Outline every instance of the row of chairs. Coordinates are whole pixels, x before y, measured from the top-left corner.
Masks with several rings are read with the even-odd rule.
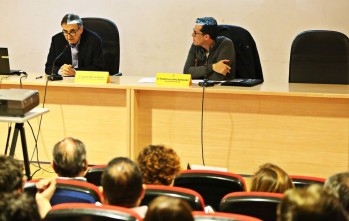
[[[78,203],[68,203],[54,206],[51,210],[46,216],[45,221],[58,221],[62,220],[69,221],[92,221],[90,220],[99,221],[141,221],[142,219],[138,214],[131,210],[126,208],[114,206],[110,206],[106,205],[98,206],[92,204]],[[227,213],[217,212],[219,213],[207,213],[200,211],[195,211],[192,213],[195,221],[206,221],[210,220],[223,221],[261,221],[260,219],[253,217],[244,215]]]
[[[276,213],[277,207],[284,194],[256,192],[235,192],[227,195],[223,198],[219,210],[219,214],[224,214],[225,218],[222,217],[217,220],[247,220],[253,220],[276,221]],[[76,220],[80,221],[89,219],[86,218],[94,218],[90,220],[142,220],[134,211],[121,207],[105,205],[97,206],[92,203],[62,203],[54,205],[45,220],[55,221],[56,220]],[[156,192],[153,196],[146,196],[146,201],[149,201],[159,195],[166,195],[174,197],[178,197],[190,203],[196,214],[201,214],[203,220],[208,218],[203,209],[204,204],[203,200],[197,192],[188,189],[173,187],[172,191],[168,191],[171,187],[159,187],[160,192]],[[240,219],[238,217],[236,214],[240,214]],[[231,216],[226,213],[233,214]],[[150,189],[155,190],[155,187]]]
[[[291,47],[289,67],[289,83],[316,83],[339,84],[349,84],[349,38],[344,34],[336,31],[324,30],[308,30],[298,34],[293,41]],[[263,79],[263,73],[258,51],[255,41],[249,31],[241,27],[232,25],[219,25],[219,35],[227,37],[232,40],[235,48],[236,58],[236,78],[250,78]],[[119,75],[120,53],[120,42],[118,29],[114,22],[103,18],[82,18],[85,28],[92,30],[101,36],[103,43],[103,51],[107,67],[111,75]]]
[[[204,211],[205,205],[211,205],[218,200],[215,210],[221,212],[241,214],[256,217],[262,220],[269,221],[276,221],[276,209],[278,204],[281,200],[283,195],[274,193],[252,192],[247,192],[243,190],[228,193],[221,198],[214,199],[212,202],[206,202],[200,193],[192,189],[174,186],[152,185],[147,185],[145,195],[140,205],[148,205],[152,200],[158,196],[163,195],[179,198],[188,202],[194,211]],[[101,202],[102,197],[97,186],[87,182],[72,180],[66,180],[58,179],[56,191],[52,198],[51,203],[53,205],[61,205],[62,203],[73,202],[81,202],[93,204],[96,202]],[[27,181],[23,191],[35,196],[36,190],[35,184],[36,180]],[[228,173],[213,171],[210,172],[206,171],[211,180],[215,173],[217,177],[223,177],[222,183],[226,182],[224,179],[228,180]],[[241,183],[242,188],[246,187],[242,177],[235,174],[230,174],[232,179]],[[319,178],[315,178],[309,181],[312,183],[320,183],[325,180]],[[210,192],[214,192],[219,189],[217,186],[211,186]],[[302,176],[298,178],[304,179],[309,177]],[[194,171],[202,174],[205,171]],[[200,181],[198,181],[197,185],[200,185]],[[186,171],[188,175],[191,172]],[[204,185],[209,184],[207,181]]]
[[[241,175],[228,172],[215,171],[209,170],[184,170],[174,179],[174,186],[177,187],[187,188],[195,191],[199,193],[203,198],[206,205],[210,205],[217,211],[222,198],[229,193],[234,192],[247,191],[246,183],[244,179]],[[318,184],[322,185],[326,180],[323,178],[307,176],[291,175],[292,180],[296,187],[303,187],[312,184]],[[88,182],[90,182],[98,186],[100,186],[101,175],[106,165],[97,165],[91,167],[85,176]],[[152,190],[152,194],[158,190]],[[148,189],[149,193],[151,190]]]

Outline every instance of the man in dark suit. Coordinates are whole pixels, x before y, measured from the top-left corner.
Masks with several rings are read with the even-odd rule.
[[[72,14],[66,14],[61,21],[62,32],[55,35],[52,38],[50,49],[45,67],[45,73],[49,75],[53,74],[57,74],[65,76],[75,76],[75,71],[77,70],[104,71],[104,60],[102,52],[102,39],[95,33],[83,28],[83,24],[81,19],[78,15]]]

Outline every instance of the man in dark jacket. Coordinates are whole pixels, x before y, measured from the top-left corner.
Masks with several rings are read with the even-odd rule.
[[[216,20],[211,17],[205,17],[203,18],[197,18],[195,26],[192,35],[193,39],[193,43],[189,51],[187,59],[185,63],[184,73],[191,74],[193,79],[225,80],[227,80],[235,78],[235,55],[234,46],[231,40],[222,36],[218,36],[218,28]]]
[[[61,21],[62,32],[55,35],[52,38],[50,49],[45,67],[45,73],[49,75],[53,74],[57,74],[65,76],[74,76],[76,70],[104,71],[104,60],[102,52],[102,39],[95,33],[83,28],[83,24],[81,19],[78,15],[72,14],[66,14]]]

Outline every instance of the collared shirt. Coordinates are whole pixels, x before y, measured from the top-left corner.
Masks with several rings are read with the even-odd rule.
[[[79,45],[80,41],[75,45],[70,45],[71,49],[72,61],[72,65],[75,70],[76,67],[77,69],[79,65],[78,63],[78,59]]]
[[[87,179],[84,177],[58,177],[58,179],[67,180],[74,180],[87,182]]]

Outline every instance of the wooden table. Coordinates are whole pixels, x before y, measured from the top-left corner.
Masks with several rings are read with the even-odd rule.
[[[348,171],[349,167],[349,85],[283,84],[264,84],[250,88],[218,86],[206,88],[205,93],[203,131],[203,149],[201,145],[201,110],[203,89],[196,85],[188,87],[169,87],[157,86],[153,83],[138,83],[140,77],[123,77],[112,78],[112,84],[99,85],[74,83],[72,79],[61,81],[48,82],[45,107],[49,108],[51,112],[44,117],[39,144],[40,153],[38,158],[42,161],[51,161],[52,148],[55,143],[64,137],[71,136],[81,139],[87,146],[89,164],[105,164],[115,156],[128,156],[135,159],[140,149],[149,144],[164,144],[174,148],[180,156],[183,168],[187,163],[202,164],[202,148],[205,164],[211,166],[226,167],[233,172],[243,174],[252,174],[265,162],[275,163],[291,174],[320,176],[325,177],[337,172]],[[41,103],[44,99],[45,83],[44,79],[36,79],[33,77],[23,81],[23,88],[39,90]],[[2,80],[2,88],[18,88],[18,80],[11,76],[11,80]]]

